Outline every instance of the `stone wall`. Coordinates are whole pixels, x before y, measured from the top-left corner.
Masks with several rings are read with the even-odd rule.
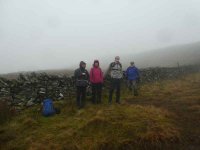
[[[11,80],[4,78],[0,78],[0,100],[5,100],[9,103],[7,104],[18,107],[20,109],[31,106],[37,103],[40,103],[45,97],[49,97],[55,100],[60,100],[62,99],[69,100],[75,97],[75,91],[76,93],[75,86],[74,77],[68,77],[64,75],[62,76],[55,75],[51,75],[44,73],[33,73],[27,74],[20,74],[17,79]],[[140,83],[142,84],[148,82],[154,82],[166,79],[174,79],[186,74],[200,71],[200,65],[192,66],[185,66],[173,68],[152,68],[140,69],[140,74],[141,78]],[[106,88],[110,79],[106,78],[105,86]]]

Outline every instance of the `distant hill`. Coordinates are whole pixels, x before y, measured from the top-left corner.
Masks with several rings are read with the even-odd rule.
[[[124,63],[128,63],[133,60],[134,61],[136,62],[137,66],[146,68],[147,67],[153,67],[157,66],[162,67],[170,67],[177,66],[177,63],[181,64],[180,65],[199,64],[200,62],[200,42],[195,43],[183,45],[175,46],[159,49],[153,50],[149,50],[151,51],[135,54],[130,54],[127,56],[125,56],[126,60]]]
[[[134,53],[126,54],[121,56],[121,58],[123,65],[123,69],[126,69],[131,61],[134,61],[139,68],[158,67],[173,67],[178,65],[181,65],[200,64],[200,42],[196,42],[196,43],[174,46],[158,49],[152,50],[146,51],[148,52]],[[73,73],[74,69],[53,69],[51,70],[47,70],[35,71],[39,73],[44,72],[55,75],[63,74],[71,76]],[[102,59],[101,60],[101,66],[104,71],[107,67],[108,67],[114,56],[107,56]],[[10,79],[14,79],[20,72],[15,73],[11,73],[2,75],[0,76],[6,77]],[[22,73],[31,73],[29,72],[21,72]]]

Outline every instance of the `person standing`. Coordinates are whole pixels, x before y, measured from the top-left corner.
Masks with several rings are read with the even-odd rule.
[[[99,62],[98,60],[95,60],[93,66],[90,71],[90,82],[92,86],[92,101],[94,104],[99,103],[101,103],[102,90],[103,78],[103,73],[100,67]]]
[[[134,62],[131,62],[129,67],[128,67],[126,71],[127,81],[128,87],[130,91],[133,91],[134,95],[134,96],[138,96],[138,89],[137,82],[140,78],[139,73],[139,71],[137,67],[136,68]]]
[[[86,89],[88,85],[89,81],[89,74],[87,70],[86,69],[86,63],[82,61],[81,61],[78,69],[75,70],[74,75],[77,91],[77,96],[76,101],[77,99],[77,105],[79,108],[79,109],[84,107],[85,103],[86,95]]]
[[[109,98],[109,104],[113,103],[112,102],[112,98],[114,90],[116,90],[116,102],[119,103],[120,103],[120,95],[121,85],[121,81],[123,76],[122,65],[119,60],[121,59],[119,58],[121,57],[117,56],[115,57],[115,61],[110,64],[109,67],[108,72],[107,72],[109,76],[110,74],[110,83]]]

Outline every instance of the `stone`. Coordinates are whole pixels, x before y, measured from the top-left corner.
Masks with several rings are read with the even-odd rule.
[[[32,99],[28,101],[26,105],[26,107],[30,107],[34,105],[35,104],[33,99]]]

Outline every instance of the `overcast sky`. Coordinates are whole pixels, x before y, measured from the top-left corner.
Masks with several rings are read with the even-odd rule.
[[[46,69],[67,68],[77,66],[80,60],[84,60],[90,62],[95,59],[109,58],[113,59],[112,56],[139,52],[167,46],[193,42],[200,41],[200,0],[0,0],[0,73]]]

